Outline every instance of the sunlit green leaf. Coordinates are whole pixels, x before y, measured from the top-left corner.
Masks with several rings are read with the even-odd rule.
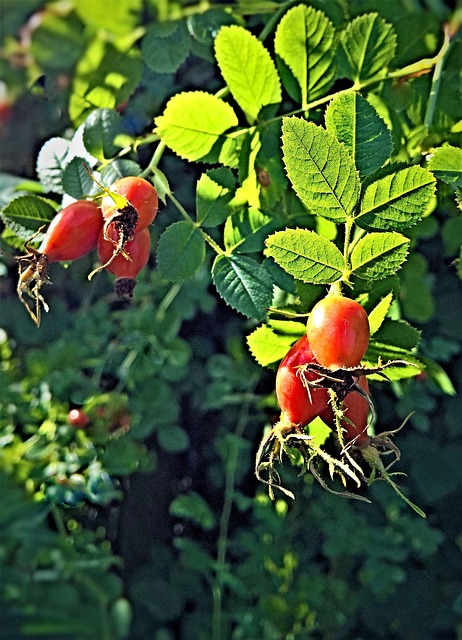
[[[361,206],[359,215],[356,221],[361,226],[369,229],[386,230],[399,230],[415,224],[425,213],[429,204],[434,196],[436,181],[434,177],[428,170],[418,166],[409,166],[389,173],[368,184],[365,189],[361,201]]]
[[[393,292],[390,292],[389,294],[380,300],[380,301],[368,315],[369,320],[370,334],[371,336],[376,333],[382,324],[387,314],[391,304],[393,297]]]
[[[284,160],[289,178],[297,194],[303,203],[316,214],[338,223],[343,222],[353,213],[359,194],[359,178],[352,159],[347,150],[333,135],[315,124],[296,117],[283,119],[283,146]]]
[[[155,121],[157,131],[164,143],[180,156],[191,161],[198,160],[207,155],[216,143],[223,145],[231,139],[224,133],[238,124],[238,119],[231,106],[213,95],[201,91],[178,93],[169,100],[162,116],[157,117]]]
[[[433,151],[428,162],[428,169],[439,179],[445,182],[456,186],[462,189],[462,148],[446,145]]]
[[[298,279],[308,283],[319,284],[326,284],[334,282],[342,276],[344,268],[343,256],[339,249],[330,241],[312,231],[299,229],[287,229],[283,231],[278,231],[267,238],[265,254],[270,256],[286,271]]]
[[[285,86],[294,99],[299,100],[301,95],[301,103],[304,107],[310,101],[326,93],[335,78],[335,72],[334,61],[336,48],[335,37],[335,30],[331,22],[323,13],[305,5],[301,4],[290,9],[282,18],[276,31],[275,40],[275,51],[283,80],[287,73],[291,74],[296,81],[299,95],[293,95],[290,82]]]
[[[372,13],[359,16],[349,23],[345,31],[341,34],[338,60],[341,74],[355,82],[363,81],[386,69],[392,60],[396,50],[396,36],[392,26],[376,13]]]
[[[298,337],[302,336],[305,330],[305,324],[298,322],[286,322],[280,323],[278,332],[274,327],[267,325],[262,325],[253,331],[247,338],[247,344],[252,355],[261,366],[267,366],[277,362],[285,356],[290,347]],[[284,324],[288,325],[286,334],[283,326]]]
[[[234,98],[244,112],[250,125],[256,120],[262,107],[279,103],[281,99],[281,91],[279,79],[273,62],[268,52],[260,41],[248,31],[242,27],[235,25],[222,27],[215,40],[215,53],[220,70]]]
[[[208,170],[204,175],[203,173],[197,184],[196,196],[197,221],[201,226],[212,227],[222,223],[231,214],[233,210],[230,203],[234,195],[235,179],[231,171],[225,168]]]
[[[363,237],[359,241],[354,247],[351,257],[351,264],[353,272],[359,277],[368,280],[377,280],[397,272],[406,258],[410,242],[408,238],[396,232],[384,232],[382,233],[370,233]]]

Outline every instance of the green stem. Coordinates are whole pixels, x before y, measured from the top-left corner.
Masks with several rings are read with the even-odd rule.
[[[448,26],[445,29],[445,35],[443,45],[435,59],[437,60],[434,70],[432,79],[432,83],[428,101],[424,120],[424,124],[427,130],[431,128],[441,83],[443,66],[451,47],[452,41]]]
[[[226,255],[219,245],[204,231],[199,224],[192,220],[188,213],[181,204],[171,192],[167,194],[183,217],[193,226],[200,232],[204,239],[215,252],[219,255]]]
[[[64,520],[61,512],[55,503],[50,508],[58,533],[63,537],[67,537],[68,533],[64,523]]]
[[[212,616],[212,640],[222,640],[222,612],[223,590],[223,573],[226,569],[226,558],[228,543],[228,535],[231,512],[234,500],[235,490],[235,481],[239,452],[237,443],[232,443],[232,447],[227,460],[225,479],[224,501],[219,526],[219,533],[217,545],[217,552],[215,580],[212,586],[213,611]],[[244,432],[247,425],[249,404],[242,405],[240,416],[234,434],[236,438],[242,438]]]

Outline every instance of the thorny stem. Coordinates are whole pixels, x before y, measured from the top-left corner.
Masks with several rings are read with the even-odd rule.
[[[226,558],[228,542],[228,534],[230,518],[235,494],[235,479],[237,467],[239,448],[237,443],[231,443],[230,452],[227,458],[227,462],[225,479],[224,502],[219,525],[219,533],[217,545],[216,571],[214,581],[212,587],[213,611],[212,616],[212,640],[221,640],[222,636],[222,611],[223,589],[223,573],[226,569]],[[247,425],[248,417],[249,403],[242,405],[240,416],[234,434],[235,438],[241,438]]]

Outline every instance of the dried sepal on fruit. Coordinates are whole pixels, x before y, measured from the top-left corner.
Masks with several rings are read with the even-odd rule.
[[[99,207],[95,202],[84,200],[79,200],[62,209],[52,220],[39,247],[35,249],[30,243],[42,232],[43,227],[25,243],[26,254],[17,258],[19,271],[19,276],[17,288],[18,297],[25,306],[33,321],[39,326],[41,321],[41,307],[47,312],[49,308],[40,292],[43,285],[49,283],[48,267],[50,263],[75,260],[86,255],[96,248],[97,240],[103,225],[103,221]],[[26,296],[34,301],[31,306],[26,300]]]
[[[158,210],[158,196],[155,187],[145,179],[138,176],[128,176],[118,179],[108,188],[96,180],[89,168],[85,165],[88,172],[104,194],[101,200],[101,210],[104,222],[103,229],[104,239],[112,245],[112,250],[105,263],[99,266],[88,275],[89,280],[98,272],[107,267],[120,255],[128,259],[126,248],[127,244],[133,240],[136,234],[146,228],[153,222]]]

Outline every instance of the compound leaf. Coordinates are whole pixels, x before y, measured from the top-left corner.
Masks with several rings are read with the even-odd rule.
[[[321,127],[296,117],[291,117],[283,119],[283,146],[284,160],[289,178],[297,194],[303,203],[316,214],[337,223],[344,222],[351,215],[358,200],[360,188],[358,175],[353,161],[346,148],[330,133]]]

